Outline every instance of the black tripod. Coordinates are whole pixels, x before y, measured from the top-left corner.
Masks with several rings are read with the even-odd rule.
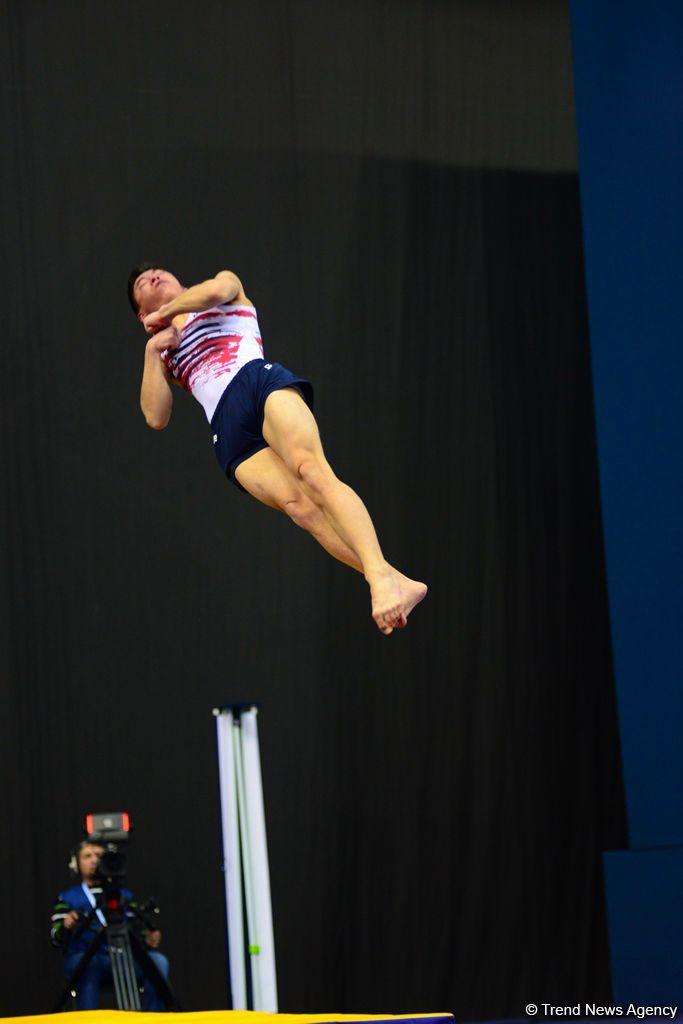
[[[62,1011],[73,991],[77,991],[81,980],[91,960],[104,944],[108,947],[117,1006],[121,1010],[140,1010],[140,996],[135,966],[136,960],[141,968],[146,982],[151,983],[166,1010],[180,1010],[168,983],[149,954],[143,942],[129,921],[127,911],[132,912],[142,927],[149,927],[149,923],[139,909],[122,904],[120,889],[116,886],[107,886],[103,892],[103,897],[83,918],[74,937],[78,936],[88,928],[99,910],[103,912],[107,924],[100,926],[68,981],[55,1007],[54,1013]]]

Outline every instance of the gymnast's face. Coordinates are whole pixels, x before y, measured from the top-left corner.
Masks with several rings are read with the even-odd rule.
[[[164,304],[172,300],[184,289],[175,276],[169,272],[160,268],[155,268],[144,272],[136,279],[133,290],[134,297],[139,307],[138,319],[142,319],[148,313],[154,312]]]

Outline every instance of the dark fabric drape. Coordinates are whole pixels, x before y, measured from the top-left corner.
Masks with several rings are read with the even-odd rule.
[[[48,1010],[60,985],[59,957],[47,947],[48,914],[86,810],[128,809],[136,829],[130,860],[130,887],[157,898],[177,993],[187,1009],[227,1005],[213,704],[258,699],[281,1006],[285,1011],[454,1011],[460,1020],[522,1015],[527,1002],[611,1001],[599,852],[622,843],[624,824],[606,605],[573,136],[566,10],[561,3],[259,3],[55,5],[29,0],[2,11],[4,289],[2,440],[2,805],[6,831],[0,854],[5,888],[0,1013]],[[403,634],[384,639],[374,630],[363,580],[330,560],[297,528],[227,485],[218,472],[201,408],[180,392],[168,430],[149,432],[136,406],[144,340],[125,303],[125,278],[137,259],[157,259],[191,283],[227,266],[239,273],[258,308],[267,354],[313,379],[325,449],[336,471],[365,497],[388,558],[432,588]]]

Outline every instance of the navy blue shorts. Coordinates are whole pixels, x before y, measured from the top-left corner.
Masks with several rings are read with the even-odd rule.
[[[272,392],[289,387],[296,387],[312,411],[314,398],[312,385],[305,379],[297,376],[280,364],[267,362],[261,359],[255,359],[245,364],[228,385],[220,399],[211,421],[215,454],[222,469],[239,488],[244,490],[235,477],[235,469],[244,461],[267,445],[262,433],[265,401]]]

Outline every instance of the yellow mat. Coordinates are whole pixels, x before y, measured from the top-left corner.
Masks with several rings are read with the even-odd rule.
[[[452,1017],[449,1013],[409,1014],[404,1015],[376,1014],[272,1014],[252,1012],[223,1010],[186,1013],[141,1013],[106,1009],[102,1010],[78,1011],[56,1014],[1,1018],[7,1024],[90,1024],[152,1024],[156,1022],[160,1024],[330,1024],[365,1021],[415,1020],[429,1018],[447,1019]]]

